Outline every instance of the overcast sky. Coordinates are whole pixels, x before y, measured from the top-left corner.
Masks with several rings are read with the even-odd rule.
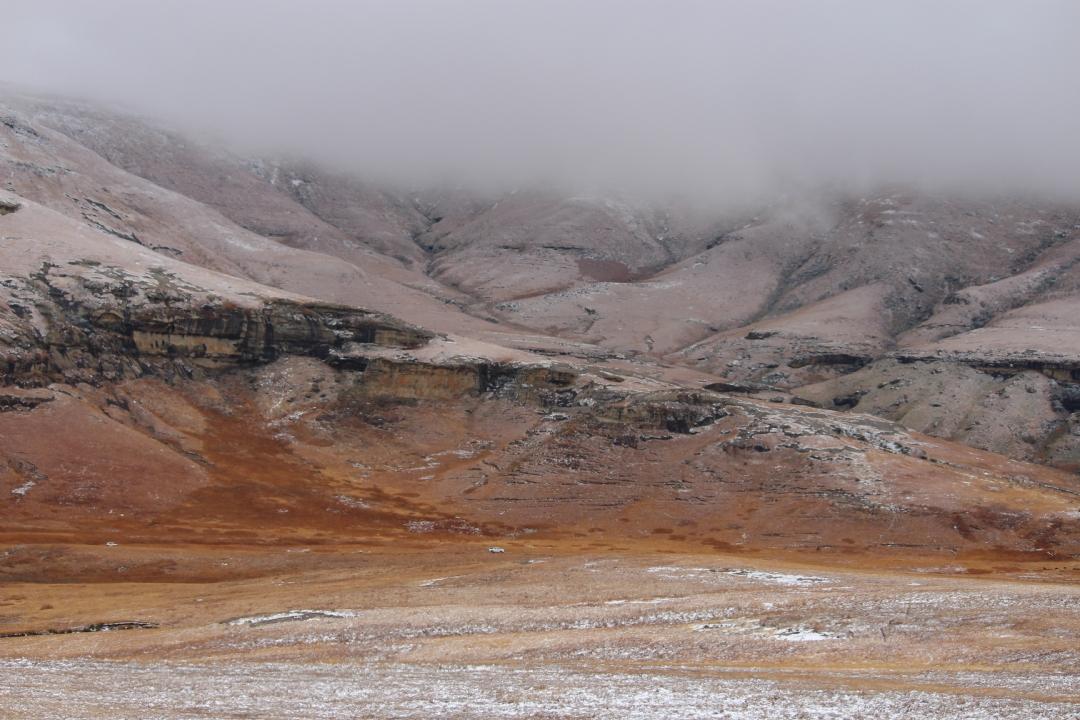
[[[106,99],[186,125],[214,131],[253,149],[311,154],[374,177],[391,176],[410,182],[457,179],[511,185],[543,180],[713,196],[752,195],[791,187],[909,182],[949,187],[1080,194],[1080,0],[746,0],[742,2],[675,0],[389,0],[382,2],[315,0],[34,0],[4,4],[0,78],[41,89]]]

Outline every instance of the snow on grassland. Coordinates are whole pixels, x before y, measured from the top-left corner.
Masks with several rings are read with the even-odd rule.
[[[242,625],[257,626],[282,622],[297,621],[321,618],[344,618],[355,617],[356,613],[351,611],[329,610],[291,610],[270,614],[237,618],[226,622],[230,625]]]
[[[719,574],[736,577],[755,582],[791,586],[810,586],[830,582],[830,578],[794,574],[732,568],[724,569],[697,567],[669,566],[656,566],[647,568],[646,572],[670,579],[702,579]]]
[[[267,720],[302,717],[317,720],[344,718],[533,718],[538,717],[653,720],[681,719],[782,720],[798,718],[929,719],[979,720],[1076,717],[1076,704],[910,690],[870,691],[813,688],[794,682],[755,679],[691,676],[660,672],[589,672],[562,666],[535,668],[477,665],[222,663],[194,664],[0,660],[0,705],[11,720],[48,717],[99,718],[103,707],[114,720],[139,718],[258,717]]]

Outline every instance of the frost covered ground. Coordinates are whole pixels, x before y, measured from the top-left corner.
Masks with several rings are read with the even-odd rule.
[[[660,720],[706,718],[749,720],[781,720],[785,718],[948,718],[980,720],[995,718],[1076,718],[1080,707],[1069,703],[1039,702],[1007,697],[958,697],[952,693],[917,691],[872,691],[814,687],[801,683],[656,672],[624,673],[549,666],[536,668],[488,665],[308,664],[269,663],[203,664],[146,664],[85,661],[0,661],[0,700],[9,719],[54,717],[75,720],[109,717],[119,720],[230,718],[296,719],[381,718],[571,718]]]
[[[592,554],[509,543],[505,554],[492,554],[480,540],[420,551],[365,550],[345,555],[322,550],[303,554],[310,567],[293,573],[210,582],[85,583],[81,584],[14,583],[0,586],[0,719],[371,718],[739,718],[1080,718],[1080,588],[1071,581],[961,576],[958,568],[887,569],[798,566],[734,556],[655,553]],[[1015,575],[1038,575],[1042,567],[1015,570]],[[90,631],[108,622],[123,630]]]

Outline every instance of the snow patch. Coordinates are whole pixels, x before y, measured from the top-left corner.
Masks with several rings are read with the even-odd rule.
[[[323,618],[346,618],[355,617],[356,613],[352,611],[332,610],[291,610],[266,615],[248,616],[229,620],[226,624],[236,626],[257,626],[281,622],[298,621]]]
[[[28,479],[21,485],[11,490],[11,494],[18,497],[23,497],[37,484],[33,479]]]

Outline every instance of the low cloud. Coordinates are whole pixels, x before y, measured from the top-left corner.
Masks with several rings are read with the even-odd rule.
[[[910,183],[934,189],[1028,193],[1080,200],[1080,42],[1080,4],[1071,0],[822,0],[815,1],[449,0],[366,2],[238,0],[37,0],[5,9],[0,78],[32,88],[101,99],[224,137],[250,151],[305,154],[369,177],[411,183],[456,182],[503,188],[553,181],[581,189],[617,190],[701,198],[708,201],[743,200],[809,188],[859,189],[884,183]]]

